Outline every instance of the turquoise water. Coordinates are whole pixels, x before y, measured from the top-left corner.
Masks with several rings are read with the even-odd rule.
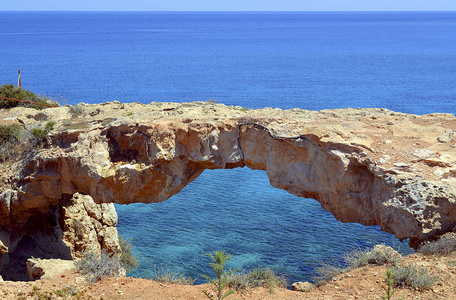
[[[80,102],[96,103],[115,100],[148,103],[152,101],[170,101],[179,102],[214,99],[221,103],[252,108],[268,107],[315,109],[354,107],[382,107],[398,111],[417,114],[440,112],[455,113],[456,106],[456,13],[150,13],[0,12],[0,84],[17,82],[17,70],[21,69],[23,86],[35,92],[67,100],[71,105]],[[338,222],[314,200],[299,198],[271,187],[264,172],[245,169],[206,171],[179,194],[162,203],[145,205],[116,206],[119,214],[119,231],[125,238],[132,238],[134,249],[140,260],[140,269],[131,274],[144,277],[154,265],[163,264],[194,277],[208,272],[206,252],[225,249],[233,255],[232,267],[246,268],[261,265],[289,275],[291,280],[310,280],[314,266],[320,262],[340,261],[341,254],[354,247],[365,247],[380,243],[391,245],[405,253],[412,251],[406,245],[378,228]]]
[[[225,250],[234,257],[228,266],[241,269],[262,266],[267,266],[282,274],[288,274],[291,281],[310,280],[314,274],[314,267],[323,262],[339,264],[343,255],[356,247],[372,247],[376,244],[385,244],[393,246],[404,254],[412,251],[406,243],[401,243],[393,236],[382,231],[376,226],[366,227],[359,224],[345,224],[338,221],[315,200],[299,198],[284,191],[271,187],[264,171],[237,168],[232,170],[207,170],[178,194],[162,203],[150,204],[116,205],[119,216],[119,231],[125,238],[130,238],[140,262],[141,268],[132,272],[133,276],[151,276],[151,264],[169,267],[174,271],[183,272],[194,278],[209,273],[208,259],[201,254],[217,250]]]

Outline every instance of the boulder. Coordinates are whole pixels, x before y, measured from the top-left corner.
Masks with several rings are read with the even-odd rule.
[[[291,290],[301,292],[309,292],[314,286],[314,285],[306,281],[307,282],[296,282],[291,285]]]
[[[68,270],[75,269],[74,262],[70,260],[52,259],[47,259],[31,258],[27,260],[27,269],[29,276],[29,280],[34,281],[40,279],[47,279],[59,274],[63,273]]]

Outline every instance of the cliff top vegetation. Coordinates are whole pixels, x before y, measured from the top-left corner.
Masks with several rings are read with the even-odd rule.
[[[19,106],[40,109],[46,108],[48,106],[58,106],[57,102],[53,101],[46,96],[36,94],[28,90],[26,90],[21,87],[16,86],[12,84],[5,84],[0,87],[0,108],[11,108]],[[28,102],[12,100],[11,99],[23,100]]]

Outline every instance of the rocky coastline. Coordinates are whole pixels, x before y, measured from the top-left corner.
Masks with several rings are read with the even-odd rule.
[[[355,222],[367,225],[377,225],[401,239],[409,239],[412,248],[452,231],[456,223],[456,193],[455,184],[456,141],[454,137],[456,118],[450,114],[411,115],[382,109],[350,109],[311,111],[297,109],[285,110],[269,108],[254,110],[208,102],[178,103],[152,103],[148,104],[112,102],[94,105],[83,104],[38,110],[27,108],[0,109],[0,125],[18,124],[24,128],[43,127],[47,122],[54,121],[53,128],[45,137],[41,146],[30,150],[22,157],[1,163],[2,169],[0,184],[0,248],[2,275],[12,274],[11,266],[25,265],[24,256],[68,259],[77,258],[83,250],[118,249],[116,224],[118,219],[112,203],[157,202],[164,201],[177,193],[206,169],[245,167],[267,171],[271,185],[301,197],[315,198],[341,222]],[[25,271],[19,271],[15,278],[27,276]]]

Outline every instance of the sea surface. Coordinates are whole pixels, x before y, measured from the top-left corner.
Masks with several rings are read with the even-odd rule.
[[[314,110],[351,107],[381,107],[408,113],[423,114],[437,112],[456,113],[456,12],[386,13],[382,12],[358,13],[246,13],[88,12],[0,12],[0,84],[17,82],[17,70],[21,70],[23,87],[72,105],[80,102],[97,103],[115,100],[126,102],[181,102],[214,100],[227,105],[238,105],[248,108],[277,107],[285,109],[298,108]],[[218,170],[206,171],[177,195],[162,203],[116,206],[119,216],[118,230],[124,238],[130,238],[141,267],[132,272],[132,276],[150,276],[154,268],[164,267],[195,277],[209,273],[207,252],[224,249],[234,257],[229,266],[235,268],[269,267],[280,273],[288,274],[290,281],[312,280],[315,266],[322,262],[341,263],[343,254],[351,249],[369,247],[381,243],[392,246],[404,253],[413,251],[406,244],[375,226],[368,227],[357,224],[341,224],[315,200],[300,198],[271,187],[265,172],[239,168],[232,170]]]

